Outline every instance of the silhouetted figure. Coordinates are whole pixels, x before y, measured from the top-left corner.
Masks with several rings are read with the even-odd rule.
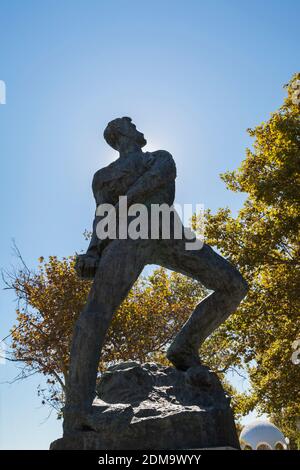
[[[234,312],[247,292],[247,284],[237,269],[205,243],[200,250],[186,250],[186,238],[178,239],[129,239],[99,240],[96,233],[96,226],[100,219],[97,215],[94,221],[92,239],[86,254],[78,257],[76,268],[82,278],[95,278],[85,306],[76,324],[72,343],[64,427],[67,432],[73,429],[80,429],[81,424],[80,415],[90,412],[95,393],[96,380],[101,351],[112,318],[146,264],[156,264],[192,277],[213,292],[200,302],[167,351],[167,356],[177,369],[185,370],[200,363],[198,351],[201,344],[210,334]],[[97,206],[106,202],[118,207],[119,196],[128,196],[128,206],[135,203],[143,203],[148,207],[152,204],[174,204],[176,168],[173,158],[168,152],[161,150],[149,153],[141,150],[147,143],[143,134],[137,130],[129,117],[123,117],[110,122],[104,132],[104,137],[108,144],[119,152],[119,158],[111,164],[95,173],[92,186]]]

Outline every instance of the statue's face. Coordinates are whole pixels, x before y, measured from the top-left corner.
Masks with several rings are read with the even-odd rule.
[[[120,148],[125,148],[133,143],[142,149],[147,143],[143,133],[139,132],[136,128],[136,126],[132,123],[130,118],[125,117],[116,119],[108,124],[104,132],[104,137],[108,144],[116,150],[120,150]]]
[[[146,143],[144,136],[144,134],[137,130],[135,125],[127,120],[121,120],[120,131],[120,135],[122,136],[126,136],[129,140],[133,141],[139,145],[141,147],[142,147],[147,144]]]

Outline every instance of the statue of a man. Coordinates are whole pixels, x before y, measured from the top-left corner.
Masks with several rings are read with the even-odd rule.
[[[202,343],[237,307],[247,292],[247,284],[237,269],[205,243],[201,249],[187,250],[185,237],[166,239],[128,239],[99,240],[95,231],[100,218],[96,215],[93,226],[92,239],[86,254],[78,257],[76,269],[82,278],[95,278],[85,306],[75,326],[71,351],[70,366],[65,413],[65,431],[80,429],[80,416],[90,412],[95,394],[96,380],[101,351],[107,331],[113,316],[146,264],[156,264],[184,274],[197,280],[213,292],[200,302],[167,351],[167,357],[176,368],[185,370],[200,363],[199,348]],[[97,207],[102,204],[110,204],[118,209],[119,196],[127,196],[127,206],[138,203],[144,204],[148,207],[152,204],[174,204],[176,168],[173,158],[167,151],[143,152],[142,148],[147,144],[144,135],[136,129],[130,118],[124,117],[110,121],[104,132],[104,138],[109,145],[119,152],[119,158],[111,164],[95,173],[92,186]]]

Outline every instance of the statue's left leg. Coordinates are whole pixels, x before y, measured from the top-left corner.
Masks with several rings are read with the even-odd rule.
[[[64,433],[82,428],[82,418],[91,412],[93,400],[95,396],[96,380],[101,352],[110,323],[115,312],[128,293],[133,284],[148,261],[150,246],[147,240],[126,240],[113,240],[103,252],[87,302],[76,323],[74,330],[70,359],[69,374],[67,383],[66,404],[64,412]]]
[[[201,301],[174,340],[167,352],[167,357],[177,368],[185,370],[191,366],[199,364],[200,360],[198,355],[199,347],[206,338],[235,311],[241,301],[245,296],[248,289],[247,284],[237,269],[228,261],[217,253],[209,246],[204,244],[201,250],[186,251],[185,240],[165,240],[159,242],[154,262],[170,269],[184,274],[200,281],[205,287],[213,292]]]

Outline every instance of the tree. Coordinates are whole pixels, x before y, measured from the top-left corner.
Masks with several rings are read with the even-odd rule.
[[[299,433],[296,429],[296,421],[300,416],[300,366],[292,363],[291,359],[293,342],[300,337],[300,306],[299,299],[300,285],[299,266],[300,170],[300,74],[296,74],[286,87],[288,95],[282,107],[271,115],[269,120],[248,131],[254,141],[253,150],[247,149],[245,159],[238,170],[220,175],[229,189],[236,192],[247,193],[247,198],[237,217],[233,217],[228,208],[221,209],[214,215],[208,210],[207,217],[206,234],[208,243],[215,246],[241,270],[250,285],[250,292],[241,306],[216,333],[216,337],[227,344],[223,359],[230,362],[232,366],[245,366],[249,375],[252,390],[250,395],[243,402],[244,414],[255,407],[260,411],[274,417],[285,417],[293,445],[299,437]]]

